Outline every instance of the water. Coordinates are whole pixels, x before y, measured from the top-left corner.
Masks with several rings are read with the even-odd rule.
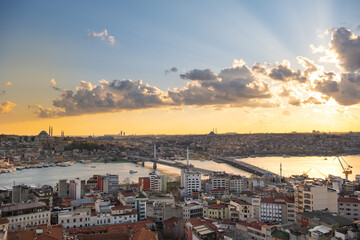
[[[29,185],[42,186],[40,185],[48,184],[53,186],[57,183],[59,179],[73,179],[76,177],[87,180],[95,174],[105,175],[107,173],[119,175],[119,179],[120,183],[129,177],[131,182],[137,182],[139,177],[146,177],[152,170],[152,163],[148,162],[142,168],[139,164],[137,168],[135,163],[106,163],[76,164],[70,167],[60,167],[38,168],[26,169],[21,171],[17,171],[13,173],[0,174],[0,187],[12,187],[14,180],[17,185],[23,183]],[[322,174],[326,175],[331,174],[344,177],[341,166],[337,160],[333,161],[333,157],[327,157],[328,160],[324,160],[324,157],[312,156],[308,157],[291,157],[287,158],[279,157],[264,157],[239,159],[239,161],[243,161],[263,168],[276,173],[280,173],[280,163],[282,163],[283,175],[288,176],[295,174],[301,174],[312,168],[312,170],[307,174],[311,177],[324,177]],[[223,163],[218,163],[211,161],[191,160],[190,163],[197,167],[209,170],[218,171],[225,171],[228,173],[250,177],[250,174]],[[356,174],[360,174],[360,155],[346,156],[344,158],[353,168],[353,174],[349,176],[349,180],[354,180]],[[159,171],[170,176],[170,179],[180,175],[180,169],[158,164],[157,166]],[[135,170],[139,172],[135,174],[129,174],[129,170]],[[179,161],[185,164],[186,161]],[[91,168],[91,166],[96,166],[96,168]]]

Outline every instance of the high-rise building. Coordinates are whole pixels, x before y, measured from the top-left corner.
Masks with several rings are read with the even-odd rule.
[[[80,178],[76,178],[75,180],[70,180],[69,189],[69,196],[74,199],[81,199],[85,194],[85,180],[81,180]]]
[[[185,195],[187,196],[191,196],[192,194],[192,192],[197,192],[201,191],[201,173],[199,172],[194,171],[186,169],[181,169],[181,187],[184,187],[185,189]]]
[[[167,187],[167,176],[165,175],[160,175],[160,172],[155,170],[149,173],[150,183],[150,189],[154,191],[166,191]]]
[[[148,177],[139,177],[138,180],[138,191],[149,190],[150,190],[150,178]]]
[[[58,197],[62,198],[66,198],[68,195],[68,184],[66,179],[61,179],[63,180],[59,180],[58,187]]]
[[[28,201],[29,199],[28,194],[29,196],[29,190],[28,186],[22,185],[18,185],[13,187],[12,196],[12,203],[20,203]]]

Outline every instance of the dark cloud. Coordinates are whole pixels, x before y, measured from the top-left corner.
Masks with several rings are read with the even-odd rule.
[[[163,92],[155,87],[145,84],[140,81],[124,80],[115,80],[111,82],[101,80],[99,85],[93,85],[89,82],[81,81],[75,92],[72,90],[63,90],[59,98],[53,99],[53,105],[55,109],[43,107],[39,105],[36,112],[39,117],[56,117],[77,115],[106,112],[113,112],[127,110],[143,109],[167,107],[177,108],[183,106],[189,105],[196,106],[217,106],[226,105],[234,107],[248,106],[251,107],[271,107],[275,105],[271,100],[272,95],[267,84],[263,82],[259,82],[245,65],[240,67],[228,68],[221,71],[214,81],[205,81],[189,82],[187,86],[181,89],[170,90]]]
[[[254,64],[252,68],[252,71],[256,73],[260,73],[264,75],[268,75],[267,74],[265,67],[261,65],[261,64],[257,62],[257,63]]]
[[[209,69],[200,70],[198,69],[194,69],[184,74],[180,74],[180,76],[182,79],[197,80],[201,81],[212,80],[216,80],[217,78],[215,74]]]
[[[334,98],[339,104],[347,106],[351,105],[360,104],[360,75],[357,73],[344,73],[340,75],[340,81],[331,80],[337,75],[332,73],[324,76],[325,80],[319,81],[316,82],[315,89],[316,90],[326,95],[326,96]]]
[[[302,83],[306,82],[307,80],[306,76],[304,76],[302,75],[300,70],[295,71],[291,69],[287,63],[281,63],[283,64],[278,64],[270,70],[269,77],[274,80],[285,81],[285,82],[289,81],[294,80],[298,81]]]
[[[322,102],[317,99],[316,98],[311,96],[312,97],[307,98],[304,102],[303,100],[303,104],[322,104]]]
[[[340,65],[345,69],[349,71],[354,71],[360,69],[360,36],[355,34],[351,32],[351,30],[344,27],[340,27],[332,31],[332,37],[330,42],[331,50],[337,54],[337,58],[340,62]]]
[[[307,69],[304,72],[304,76],[308,77],[311,73],[318,71],[318,67],[310,60],[304,57],[299,56],[297,57],[298,61]]]
[[[165,70],[164,74],[165,72],[165,75],[171,73],[172,72],[176,72],[179,70],[175,67],[172,67],[172,68]]]
[[[301,100],[294,97],[291,97],[288,102],[290,104],[296,106],[300,106],[301,104]]]

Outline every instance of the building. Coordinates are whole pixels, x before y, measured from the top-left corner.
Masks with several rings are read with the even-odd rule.
[[[184,187],[184,194],[187,196],[192,196],[192,192],[200,192],[201,190],[201,174],[202,173],[193,171],[186,169],[181,169],[181,187]]]
[[[340,215],[345,217],[353,221],[356,221],[360,219],[360,200],[358,197],[352,196],[346,196],[342,197],[339,197],[338,200],[338,212]]]
[[[202,205],[199,203],[194,201],[192,202],[186,202],[183,206],[183,219],[188,220],[186,219],[194,218],[203,217],[203,205]]]
[[[185,228],[185,239],[187,240],[191,240],[212,239],[223,239],[224,237],[224,231],[220,231],[218,228],[218,225],[216,225],[216,222],[209,219],[201,218],[191,218],[186,221]]]
[[[104,213],[97,211],[96,210],[96,214],[92,214],[91,208],[80,208],[67,212],[60,212],[58,215],[58,224],[62,224],[65,229],[74,228],[78,228],[95,226],[99,226],[115,224],[132,223],[137,222],[137,211],[130,206],[114,206],[110,208],[110,212]]]
[[[212,205],[204,206],[203,209],[203,217],[217,219],[229,219],[229,210],[228,205],[224,204],[214,204]]]
[[[147,215],[148,217],[152,217],[156,223],[160,223],[172,217],[184,218],[183,217],[183,208],[180,206],[175,204],[162,202],[154,202],[152,203],[147,205]]]
[[[124,190],[119,192],[118,196],[118,200],[120,201],[123,206],[130,206],[137,211],[138,216],[138,220],[142,220],[146,219],[147,215],[146,208],[146,204],[148,200],[148,199],[145,194],[141,192],[137,193],[134,192],[130,190]]]
[[[253,222],[241,221],[236,223],[236,229],[242,237],[238,239],[249,239],[264,240],[271,239],[271,235],[274,230],[275,230],[275,226],[267,224],[267,223],[255,221],[256,222]]]
[[[138,180],[138,191],[150,190],[150,178],[148,177],[139,177]]]
[[[229,189],[230,192],[235,193],[235,195],[240,195],[241,192],[247,190],[247,179],[245,177],[234,175],[233,174],[230,178],[230,182]]]
[[[29,199],[29,187],[25,185],[16,185],[18,186],[13,186],[12,195],[12,203],[23,203],[28,201]]]
[[[224,172],[213,172],[210,177],[211,186],[211,190],[220,188],[228,190],[230,189],[230,175]]]
[[[63,180],[59,180],[58,187],[58,197],[62,198],[66,198],[68,195],[68,184],[66,179],[61,179]]]
[[[26,227],[31,227],[41,225],[50,225],[50,217],[51,213],[47,209],[46,204],[41,202],[34,202],[32,203],[28,203],[16,204],[6,205],[1,207],[1,218],[6,218],[8,221],[8,226],[9,230],[13,230],[22,229]]]
[[[326,186],[320,186],[308,185],[300,184],[295,189],[295,211],[298,212],[312,211],[323,210],[327,210],[331,212],[338,212],[338,207],[337,198],[338,200],[337,192],[333,189],[331,189]]]
[[[296,225],[302,227],[313,228],[317,226],[323,225],[332,229],[336,229],[347,226],[351,226],[353,221],[337,214],[332,213],[327,211],[315,211],[313,212],[307,212],[297,213],[296,218]]]
[[[69,197],[73,198],[74,199],[81,199],[85,194],[85,180],[81,180],[80,178],[76,178],[75,180],[70,180],[69,189]]]
[[[234,221],[245,221],[250,218],[252,218],[253,214],[252,205],[244,201],[240,200],[232,200],[234,201],[230,201],[229,208],[229,215],[231,220]]]
[[[282,196],[279,196],[275,197],[261,198],[260,211],[260,220],[263,222],[277,222],[283,224],[294,223],[295,219],[295,211],[294,200],[287,197]]]
[[[160,172],[155,170],[150,173],[149,172],[150,184],[150,190],[157,191],[166,191],[167,189],[167,176],[165,175],[160,175]]]

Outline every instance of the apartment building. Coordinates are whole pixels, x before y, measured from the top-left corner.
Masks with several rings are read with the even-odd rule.
[[[138,216],[138,220],[142,220],[146,219],[147,215],[146,210],[146,204],[148,200],[148,199],[144,193],[140,192],[141,193],[136,193],[130,190],[124,190],[119,192],[118,196],[118,200],[120,201],[123,206],[130,206],[137,211]]]
[[[191,196],[192,194],[192,192],[200,192],[201,190],[201,173],[185,169],[182,169],[181,172],[181,187],[184,187],[184,194],[187,196]]]
[[[31,203],[13,204],[9,205],[5,205],[1,206],[1,218],[6,218],[8,221],[8,226],[9,230],[13,230],[22,229],[26,227],[31,227],[39,225],[50,225],[50,219],[51,213],[47,209],[46,204],[41,202],[33,202]]]
[[[327,210],[331,212],[338,212],[338,205],[337,198],[338,200],[337,192],[333,189],[329,188],[325,186],[310,185],[302,184],[295,187],[295,212],[301,212],[323,210]]]
[[[294,200],[287,197],[281,196],[277,196],[279,197],[273,197],[263,198],[261,199],[260,210],[260,220],[264,222],[270,222],[270,221],[284,224],[291,223],[295,222],[295,211]]]
[[[339,197],[338,200],[338,213],[342,216],[354,221],[356,221],[360,219],[360,200],[358,197],[354,196],[345,196],[343,197]]]
[[[252,205],[244,201],[240,200],[234,200],[229,202],[229,215],[231,220],[234,221],[244,221],[252,217],[253,216]]]
[[[211,205],[205,206],[203,208],[203,217],[211,218],[216,219],[229,219],[229,210],[228,205],[224,204],[215,204]]]

